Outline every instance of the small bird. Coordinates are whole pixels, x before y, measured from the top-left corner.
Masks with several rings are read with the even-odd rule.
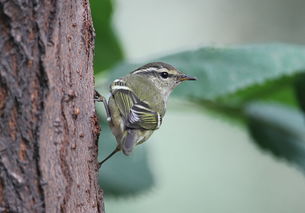
[[[129,74],[121,78],[114,80],[110,86],[110,91],[111,95],[108,101],[96,91],[95,96],[95,100],[103,102],[106,111],[108,123],[117,142],[117,145],[114,151],[107,156],[104,160],[99,163],[99,167],[107,160],[118,151],[122,151],[126,155],[130,155],[136,145],[140,144],[147,140],[155,130],[159,129],[166,111],[166,106],[168,98],[173,89],[178,86],[181,82],[188,80],[196,80],[196,78],[187,75],[179,71],[171,65],[161,62],[152,62],[154,63],[149,63],[135,70]]]

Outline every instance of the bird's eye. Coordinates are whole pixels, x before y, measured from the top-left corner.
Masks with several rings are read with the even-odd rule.
[[[168,78],[169,75],[168,72],[162,72],[161,75],[161,77],[165,79]]]

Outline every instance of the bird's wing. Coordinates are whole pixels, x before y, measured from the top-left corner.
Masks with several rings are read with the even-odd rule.
[[[125,119],[127,118],[133,105],[140,101],[138,97],[135,94],[126,84],[123,80],[119,79],[117,80],[116,80],[110,85],[112,95],[118,107],[120,112]]]
[[[149,105],[143,102],[138,102],[140,103],[135,104],[131,109],[125,125],[130,128],[140,128],[148,130],[154,130],[159,128],[161,124],[162,120],[162,119],[159,113],[152,110],[149,106]]]
[[[153,130],[159,128],[161,124],[162,119],[159,113],[152,110],[150,106],[146,103],[140,100],[132,90],[126,84],[123,80],[120,79],[113,82],[111,86],[111,92],[118,107],[120,112],[125,120],[125,125],[129,128],[134,129],[138,129],[138,128],[142,129]]]

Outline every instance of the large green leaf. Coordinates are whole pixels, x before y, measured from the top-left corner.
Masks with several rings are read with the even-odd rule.
[[[245,112],[248,119],[248,127],[251,135],[260,147],[271,152],[275,155],[296,164],[305,171],[305,123],[302,117],[302,113],[296,109],[277,104],[273,104],[253,103],[246,107]]]
[[[106,195],[119,196],[135,195],[140,193],[151,188],[154,182],[152,173],[148,164],[148,157],[146,148],[143,144],[142,146],[137,146],[131,156],[125,156],[120,152],[116,154],[102,165],[99,172],[99,182]],[[102,117],[102,112],[103,108],[102,104],[98,104],[98,115],[99,113],[102,129],[101,134],[99,138],[99,159],[102,160],[115,148],[116,144],[115,138],[112,134],[110,129],[105,121],[106,119]]]
[[[94,67],[95,73],[101,72],[101,71],[109,68],[123,59],[122,49],[115,33],[112,27],[112,21],[113,1],[109,0],[91,0],[90,2],[93,20],[96,36],[95,42],[95,46]]]
[[[250,89],[245,95],[249,94],[253,97],[258,97],[263,93],[267,91],[258,89],[263,86],[268,87],[268,83],[273,89],[273,82],[282,79],[277,85],[278,89],[268,91],[272,95],[279,92],[279,97],[284,96],[287,101],[295,102],[291,97],[291,85],[286,83],[292,80],[289,78],[296,73],[301,72],[305,69],[305,47],[285,44],[266,44],[262,45],[251,45],[238,47],[216,48],[211,48],[207,47],[191,51],[187,51],[152,60],[153,61],[161,61],[169,63],[173,65],[182,71],[191,75],[199,77],[197,82],[188,82],[184,83],[175,90],[174,94],[181,97],[211,100],[222,98],[229,94],[234,94],[243,90]],[[123,63],[113,69],[110,78],[112,80],[118,77],[126,74],[138,66],[134,64]],[[223,99],[227,102],[233,98],[229,99]],[[287,87],[282,90],[283,86]],[[242,97],[240,94],[238,97]]]

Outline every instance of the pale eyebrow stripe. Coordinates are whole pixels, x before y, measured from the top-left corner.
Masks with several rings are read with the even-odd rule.
[[[158,68],[152,67],[149,68],[137,70],[131,73],[136,74],[141,73],[144,72],[142,73],[150,71],[154,71],[158,70]]]
[[[118,90],[125,90],[132,91],[129,87],[125,86],[117,85],[112,86],[111,88],[113,91]]]

